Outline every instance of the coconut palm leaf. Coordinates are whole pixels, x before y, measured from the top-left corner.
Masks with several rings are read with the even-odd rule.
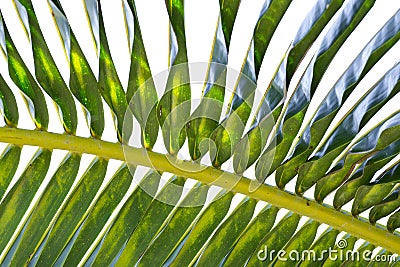
[[[0,50],[2,67],[0,77],[0,105],[4,122],[0,128],[0,142],[5,144],[0,160],[0,263],[5,266],[105,266],[332,266],[395,266],[399,265],[400,239],[397,230],[400,226],[400,115],[398,105],[400,72],[398,42],[400,35],[400,6],[359,52],[353,61],[344,62],[344,71],[319,101],[315,100],[318,89],[336,56],[376,6],[374,0],[320,0],[306,15],[267,84],[257,83],[276,31],[296,1],[267,0],[261,5],[247,50],[233,87],[227,81],[233,71],[227,63],[240,10],[250,4],[239,0],[219,1],[220,9],[212,31],[213,39],[199,104],[192,104],[194,74],[190,71],[196,64],[189,63],[186,28],[185,0],[165,0],[165,12],[169,20],[169,59],[164,86],[161,90],[150,64],[143,26],[136,2],[132,0],[117,1],[123,15],[130,58],[129,77],[126,87],[117,69],[118,63],[113,56],[103,1],[84,0],[81,7],[86,16],[96,62],[91,62],[72,24],[74,17],[64,10],[67,1],[47,0],[47,12],[51,14],[64,57],[68,65],[67,75],[50,46],[34,0],[9,0],[21,25],[10,23],[5,5],[0,5]],[[13,32],[20,26],[32,49],[33,67],[27,60]],[[374,71],[384,58],[395,55],[395,62],[378,75]],[[360,259],[345,257],[332,260],[327,250],[333,250],[343,255],[370,255]],[[33,128],[22,125],[21,119],[27,108]],[[49,131],[54,120],[62,126],[63,132]],[[115,142],[108,141],[103,132],[114,132]],[[30,158],[27,147],[34,147],[36,151]],[[365,80],[373,76],[374,83],[365,86]],[[61,161],[58,157],[59,150],[66,151]],[[80,135],[81,127],[87,129],[87,136]],[[51,101],[59,114],[52,114]],[[186,149],[189,158],[183,158],[181,152]],[[111,114],[114,125],[106,123]],[[84,117],[79,116],[79,108],[83,109]]]

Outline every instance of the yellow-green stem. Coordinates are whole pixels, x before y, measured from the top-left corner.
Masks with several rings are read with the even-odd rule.
[[[63,134],[59,134],[46,132],[2,127],[0,130],[0,142],[11,143],[17,145],[26,145],[37,146],[50,149],[57,149],[66,150],[74,152],[92,154],[107,158],[125,161],[131,164],[144,166],[152,168],[162,172],[168,172],[181,176],[195,179],[203,183],[216,185],[233,191],[237,193],[241,193],[258,200],[263,200],[275,206],[287,209],[315,220],[330,225],[339,230],[344,231],[355,236],[366,240],[376,245],[381,246],[394,253],[400,254],[400,236],[391,233],[379,227],[372,225],[365,221],[355,218],[348,214],[338,211],[327,205],[321,205],[312,200],[301,197],[265,184],[261,185],[258,189],[252,192],[249,191],[251,180],[237,175],[188,161],[183,161],[161,154],[134,147],[124,147],[119,143],[113,143],[90,138],[86,138]]]

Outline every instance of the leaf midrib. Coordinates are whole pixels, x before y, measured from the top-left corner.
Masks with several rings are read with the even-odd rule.
[[[353,217],[348,213],[341,212],[326,204],[321,205],[314,201],[291,193],[266,184],[260,185],[257,190],[249,193],[251,179],[189,161],[176,159],[166,155],[147,150],[91,138],[80,137],[66,134],[53,133],[42,131],[0,127],[0,142],[9,143],[22,146],[26,145],[37,146],[49,149],[59,149],[79,153],[92,154],[106,158],[124,161],[130,164],[148,167],[163,172],[168,172],[183,177],[195,179],[203,183],[219,186],[237,193],[244,194],[257,200],[262,200],[280,208],[284,208],[322,223],[326,224],[376,245],[391,250],[391,252],[400,254],[400,236],[389,232],[381,226],[373,226],[365,220],[361,220]],[[128,156],[129,160],[124,157]]]

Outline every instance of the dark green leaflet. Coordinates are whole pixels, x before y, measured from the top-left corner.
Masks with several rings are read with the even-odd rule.
[[[71,91],[74,95],[81,103],[85,107],[86,117],[92,136],[100,138],[104,129],[104,113],[101,96],[97,86],[97,81],[77,41],[73,32],[71,34],[70,75],[69,87]]]
[[[0,229],[0,250],[3,251],[11,238],[19,223],[29,206],[37,190],[45,177],[49,167],[51,158],[51,151],[43,149],[38,149],[23,173],[15,184],[5,197],[0,204],[0,222],[2,226]]]
[[[229,50],[231,36],[235,19],[238,11],[241,0],[219,0],[220,5],[221,9],[221,15],[222,29],[226,43],[226,48]]]
[[[83,225],[80,229],[78,234],[64,264],[67,266],[77,266],[79,263],[106,223],[111,214],[122,199],[129,187],[132,181],[131,170],[124,163],[111,179],[106,188],[102,192],[90,212],[87,216]]]
[[[124,118],[128,104],[127,101],[126,96],[116,70],[115,66],[111,57],[110,49],[109,48],[103,21],[101,9],[101,5],[99,5],[99,22],[100,44],[99,73],[98,86],[99,90],[105,101],[108,104],[114,115],[117,132],[118,141],[122,141],[122,134],[123,130],[127,132],[131,132],[130,124],[124,124]]]
[[[17,127],[18,123],[19,115],[17,106],[15,98],[6,82],[0,74],[0,99],[1,113],[4,114],[4,120],[7,125],[13,127]]]
[[[44,246],[37,262],[37,266],[48,266],[54,264],[74,234],[76,232],[90,210],[89,207],[96,193],[99,189],[104,179],[108,163],[107,159],[95,158],[92,162],[89,167],[81,178],[74,190],[68,199],[67,204],[62,209],[50,232],[48,237],[45,242]]]
[[[340,9],[344,2],[344,0],[327,0],[323,1],[318,1],[313,8],[309,13],[303,22],[293,42],[293,48],[289,53],[287,61],[286,81],[288,85],[291,81],[293,75],[299,64],[303,58],[306,52],[311,46],[326,25],[339,9]]]
[[[14,175],[18,166],[21,151],[21,147],[15,146],[10,144],[5,148],[0,157],[0,165],[4,167],[0,171],[0,199],[2,198]],[[4,121],[8,127],[17,127],[19,118],[18,110],[15,98],[10,88],[4,79],[2,75],[0,75],[0,101],[1,113],[4,117]],[[0,49],[3,54],[6,47],[5,41],[1,37],[0,44]],[[4,37],[4,28],[2,18],[0,14],[0,35],[2,32]]]
[[[399,181],[400,168],[400,164],[396,164],[395,166],[387,170],[374,181],[369,184],[360,186],[356,193],[352,207],[352,214],[357,215],[362,212],[373,206],[380,204],[391,193]],[[393,211],[397,207],[392,207]]]
[[[309,220],[302,226],[286,245],[282,251],[285,251],[284,260],[280,261],[277,257],[274,262],[275,262],[274,266],[297,266],[298,260],[297,258],[291,259],[291,253],[294,251],[301,253],[309,248],[313,242],[317,233],[318,228],[320,224],[317,222]]]
[[[220,264],[232,248],[232,246],[239,237],[251,219],[253,214],[256,203],[255,199],[245,198],[235,209],[231,215],[220,225],[209,241],[206,245],[197,262],[198,266],[210,266],[214,264]]]
[[[375,256],[369,266],[374,267],[388,267],[391,263],[395,261],[396,258],[394,257],[393,253],[390,252],[385,249],[381,249]]]
[[[182,243],[180,247],[177,248],[177,254],[173,260],[170,266],[186,266],[190,264],[196,257],[200,250],[208,239],[213,231],[220,223],[228,212],[233,196],[233,192],[227,192],[223,191],[218,195],[216,200],[211,203],[202,213],[200,217],[196,220],[194,226],[188,235]]]
[[[154,195],[156,194],[159,184],[161,176],[157,172],[149,171],[145,175],[135,190],[130,196],[125,204],[121,209],[117,217],[110,228],[107,232],[104,238],[100,248],[93,263],[93,266],[102,266],[111,264],[113,260],[129,238],[150,205]],[[136,204],[140,202],[140,206]]]
[[[387,223],[387,227],[388,231],[393,232],[398,228],[400,227],[400,209],[397,210],[397,211],[390,216]]]
[[[248,167],[257,159],[265,145],[266,139],[265,135],[269,134],[269,124],[276,121],[282,110],[283,101],[294,72],[306,53],[328,22],[342,5],[344,0],[334,1],[327,0],[325,1],[318,1],[306,17],[301,25],[292,45],[289,49],[288,55],[283,58],[282,62],[278,68],[274,77],[265,94],[265,97],[258,111],[254,129],[249,132],[248,136],[250,147]],[[275,150],[271,149],[276,143],[281,146],[286,143],[281,140],[283,136],[278,136],[276,140],[269,147],[260,160],[259,166],[256,171],[258,179],[262,180],[268,175],[273,172],[278,165],[276,161],[272,167],[269,158],[274,156]],[[288,119],[287,126],[282,126],[287,129],[287,133],[294,132],[292,129],[298,127],[296,120],[301,120],[302,116]],[[285,139],[289,140],[295,138],[286,133]],[[238,164],[237,172],[241,173],[244,169]],[[265,133],[260,132],[260,128],[264,129]],[[256,124],[266,124],[264,126]],[[261,147],[256,143],[261,143]],[[286,149],[287,144],[283,147]]]
[[[226,74],[227,71],[226,66],[228,58],[226,43],[223,37],[221,19],[219,19],[217,23],[211,55],[211,62],[209,63],[206,81],[203,91],[203,96],[199,105],[189,119],[189,121],[186,125],[186,130],[188,139],[189,151],[192,159],[197,160],[202,158],[209,148],[209,144],[206,142],[212,133],[218,126],[222,110],[225,92]],[[229,9],[229,7],[221,6],[221,13]]]
[[[74,33],[70,29],[68,23],[65,18],[65,15],[60,3],[57,0],[54,4],[51,2],[52,11],[58,23],[59,30],[66,28],[68,31],[68,40],[64,40],[65,43],[69,41],[70,53],[69,55],[70,59],[70,72],[69,87],[72,93],[83,106],[86,117],[87,123],[89,127],[91,135],[96,138],[101,138],[104,128],[104,113],[101,95],[97,87],[97,81],[95,76],[89,65],[87,60],[79,45]]]
[[[248,264],[250,266],[264,266],[272,262],[276,255],[272,254],[271,258],[269,252],[273,250],[277,251],[281,250],[290,239],[296,230],[300,219],[299,215],[289,212],[265,237],[259,244],[257,248],[249,259]]]
[[[255,28],[253,37],[254,41],[254,55],[255,71],[257,77],[266,51],[272,38],[272,36],[276,29],[283,16],[287,10],[292,1],[293,0],[273,1],[268,0],[264,2],[264,6],[261,12],[260,18]]]
[[[184,0],[167,0],[165,1],[171,24],[170,37],[170,62],[171,68],[168,76],[167,83],[163,97],[161,98],[157,107],[157,112],[158,118],[163,134],[165,147],[170,154],[175,155],[183,145],[186,137],[186,131],[184,126],[190,114],[190,105],[191,93],[189,71],[187,64],[188,60],[187,56],[185,31],[184,24]]]
[[[74,134],[77,126],[77,114],[73,97],[61,75],[51,55],[40,28],[39,23],[34,12],[32,4],[30,0],[21,0],[20,2],[25,8],[27,12],[29,20],[29,26],[31,37],[35,67],[35,74],[38,81],[41,86],[46,92],[53,99],[60,109],[60,116],[62,117],[64,129],[68,133]]]
[[[235,264],[242,266],[244,265],[255,250],[259,242],[268,234],[272,227],[276,219],[278,208],[268,205],[253,219],[247,227],[242,233],[238,241],[235,243],[233,248],[225,260],[224,264],[228,266]]]
[[[376,171],[377,171],[386,165],[391,159],[395,157],[399,141],[397,141],[389,146],[385,149],[375,154],[366,160],[338,189],[335,194],[333,203],[335,208],[338,209],[351,200],[355,195],[358,188],[362,185],[366,184],[371,181]]]
[[[142,127],[142,145],[146,148],[151,149],[157,140],[159,126],[157,118],[157,108],[158,99],[156,89],[152,78],[152,74],[149,65],[143,41],[134,1],[130,0],[128,3],[130,8],[134,14],[134,38],[131,59],[131,63],[127,91],[126,95],[130,108]]]
[[[7,52],[9,73],[11,78],[13,81],[23,93],[24,98],[27,104],[30,114],[34,121],[37,128],[42,130],[46,130],[48,126],[49,121],[49,117],[46,102],[42,91],[20,56],[8,32],[6,25],[4,25],[5,37]]]
[[[16,171],[19,164],[20,157],[21,151],[21,147],[9,144],[6,148],[5,148],[0,157],[0,165],[5,167],[0,169],[0,199],[3,197]]]
[[[205,203],[209,187],[207,186],[203,186],[199,183],[197,183],[184,199],[181,205],[173,215],[155,239],[146,250],[140,260],[138,266],[161,265],[166,261],[176,247],[182,242],[186,235],[190,230],[190,226],[192,225],[194,220],[202,209]]]
[[[349,257],[342,265],[343,266],[353,266],[360,267],[368,265],[369,261],[367,259],[369,251],[372,252],[375,248],[375,246],[374,245],[367,242],[364,242],[357,250],[358,254],[359,252],[358,256],[355,254],[354,258]]]
[[[26,225],[17,249],[10,263],[13,266],[22,266],[31,260],[38,248],[38,244],[45,239],[46,234],[50,231],[51,225],[50,223],[58,210],[71,187],[77,175],[81,159],[81,156],[73,153],[68,153],[48,184],[43,194],[40,198],[29,219]]]
[[[169,182],[164,187],[157,198],[151,204],[128,240],[123,251],[120,256],[116,264],[118,266],[127,266],[135,264],[139,259],[150,243],[156,236],[162,228],[166,219],[173,210],[181,195],[185,179],[181,177],[173,176]],[[171,204],[166,204],[166,200]]]
[[[396,188],[396,190],[392,192],[379,203],[372,208],[369,214],[369,222],[374,223],[380,219],[390,214],[396,210],[400,205],[400,190]]]
[[[264,94],[264,100],[260,105],[253,123],[250,130],[240,141],[235,148],[234,157],[234,168],[237,173],[242,173],[251,165],[256,161],[266,144],[267,138],[271,130],[274,123],[274,116],[280,108],[285,93],[277,88],[281,86],[283,70],[287,66],[283,64],[276,70],[277,74]],[[257,77],[267,48],[272,37],[278,25],[289,6],[292,1],[265,1],[257,24],[253,34],[254,46],[254,67],[255,77]],[[285,56],[282,60],[286,60]]]

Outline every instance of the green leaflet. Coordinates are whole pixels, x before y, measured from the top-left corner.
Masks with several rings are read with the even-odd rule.
[[[59,108],[60,115],[62,118],[64,128],[67,133],[75,134],[77,123],[77,114],[74,100],[57,67],[42,34],[38,21],[34,12],[32,4],[30,0],[23,0],[19,1],[24,5],[28,14],[31,37],[35,67],[35,74],[38,81],[41,86],[55,102]]]
[[[387,227],[388,231],[393,232],[398,228],[400,227],[400,210],[397,210],[395,213],[390,216],[387,223]]]
[[[357,215],[371,207],[376,205],[380,203],[392,192],[393,189],[397,184],[395,180],[394,182],[378,183],[371,185],[363,185],[357,190],[352,207],[352,214]],[[398,178],[395,179],[398,180]]]
[[[104,128],[104,113],[101,95],[97,87],[97,81],[95,76],[89,65],[89,64],[73,32],[68,32],[68,38],[70,49],[70,73],[69,88],[73,94],[83,106],[86,117],[87,123],[89,127],[91,135],[96,138],[101,138]],[[65,15],[60,3],[57,0],[52,7],[53,14],[58,14],[59,17],[66,21]],[[58,25],[59,27],[62,26],[69,28],[68,26]],[[63,23],[67,25],[67,22]],[[65,39],[64,42],[68,42]]]
[[[157,109],[158,118],[162,130],[165,147],[170,154],[175,155],[183,145],[186,135],[185,123],[189,117],[190,109],[190,86],[189,73],[186,65],[179,65],[176,67],[172,67],[168,77],[166,91],[160,100]]]
[[[317,260],[313,260],[312,256],[314,255],[312,254],[305,255],[306,257],[300,262],[299,266],[303,267],[308,266],[321,266],[322,264],[328,256],[328,253],[321,253],[328,248],[332,248],[334,246],[336,238],[339,233],[339,231],[330,227],[312,244],[312,245],[309,250],[315,252],[315,255],[321,255],[322,257],[318,256]]]
[[[235,209],[233,212],[218,228],[204,248],[197,262],[198,266],[210,266],[220,264],[232,248],[232,246],[240,236],[242,232],[248,224],[252,217],[256,203],[255,199],[245,198]]]
[[[228,57],[226,43],[223,37],[221,19],[219,19],[217,23],[211,54],[211,60],[208,67],[207,77],[204,84],[203,92],[203,96],[199,105],[191,115],[189,121],[186,125],[186,129],[188,140],[189,152],[193,160],[201,159],[208,150],[210,145],[207,140],[218,126],[222,110],[225,92],[226,76],[227,71],[226,66]],[[221,6],[221,12],[224,13],[224,8],[228,9],[228,7]]]
[[[5,38],[7,50],[9,72],[10,76],[13,81],[23,93],[24,99],[26,102],[31,116],[37,128],[42,130],[46,130],[48,126],[49,121],[49,117],[46,102],[42,91],[38,85],[35,79],[31,74],[27,67],[20,56],[11,38],[7,29],[6,25],[4,25]]]
[[[294,234],[297,228],[300,218],[300,216],[291,212],[289,212],[281,220],[266,236],[259,244],[257,248],[249,260],[248,263],[249,266],[264,266],[271,263],[274,259],[276,255],[273,254],[271,258],[269,253],[273,250],[277,251],[281,250]]]
[[[65,206],[62,209],[50,232],[37,262],[38,266],[49,266],[55,263],[58,258],[83,221],[90,210],[89,206],[100,187],[104,179],[108,163],[107,160],[100,158],[95,158],[92,162],[89,167],[81,178],[78,184],[68,199]]]
[[[1,114],[4,116],[4,120],[7,125],[11,127],[17,127],[19,117],[18,110],[15,98],[11,90],[1,75],[0,76],[0,104]]]
[[[145,175],[137,187],[128,199],[125,204],[121,209],[115,220],[105,236],[98,253],[93,263],[93,266],[99,266],[110,265],[116,256],[130,236],[138,224],[148,208],[158,188],[161,176],[156,171],[148,171]]]
[[[175,155],[183,145],[186,135],[185,125],[190,114],[190,103],[191,95],[189,71],[187,63],[188,62],[186,46],[186,41],[184,25],[184,0],[165,0],[171,23],[171,32],[170,49],[171,47],[170,63],[171,67],[168,76],[166,88],[163,96],[160,100],[157,109],[158,120],[162,130],[165,147],[170,154]],[[176,54],[173,53],[177,50]]]
[[[51,158],[51,151],[43,149],[38,149],[28,165],[19,179],[5,197],[0,204],[0,225],[2,226],[0,229],[0,251],[3,251],[10,240],[20,221],[27,210],[37,190],[45,177],[48,170]]]
[[[78,43],[74,34],[71,31],[70,40],[70,45],[71,49],[70,56],[70,80],[69,82],[70,90],[85,108],[86,118],[90,129],[91,135],[97,138],[100,138],[104,129],[104,113],[101,96],[97,86],[97,81],[94,74],[90,68],[89,64]]]
[[[198,160],[202,158],[209,149],[209,139],[214,130],[218,127],[223,104],[224,94],[224,87],[219,84],[225,84],[226,70],[224,70],[218,78],[218,81],[205,93],[197,109],[193,113],[189,119],[189,121],[186,125],[186,130],[190,155],[193,160]]]
[[[355,173],[351,175],[349,179],[336,191],[333,203],[335,208],[338,209],[351,200],[355,195],[358,188],[362,185],[364,185],[371,181],[376,171],[377,171],[386,165],[389,161],[395,157],[399,141],[392,144],[385,149],[382,150],[366,160],[362,165]]]
[[[176,247],[181,243],[188,232],[190,232],[190,227],[193,223],[194,220],[202,209],[206,200],[207,195],[209,188],[208,186],[203,186],[199,183],[197,183],[184,199],[173,215],[156,238],[146,250],[140,260],[137,266],[161,266],[168,258]]]
[[[166,184],[158,196],[151,204],[133,232],[126,244],[116,264],[118,266],[130,266],[135,264],[146,249],[151,241],[152,241],[162,228],[167,218],[173,210],[181,195],[185,179],[180,177],[173,176],[171,180]],[[165,204],[168,199],[169,204]]]
[[[276,219],[278,208],[268,205],[256,216],[242,233],[238,240],[234,245],[231,251],[228,255],[224,263],[227,266],[231,266],[234,264],[241,266],[245,265],[249,257],[252,255],[258,244],[271,229]]]
[[[326,196],[341,185],[341,183],[349,177],[351,171],[354,167],[355,163],[362,161],[365,159],[363,154],[359,155],[360,154],[354,155],[352,154],[347,156],[344,164],[341,169],[332,172],[317,181],[315,189],[314,198],[320,203],[322,203]]]
[[[272,129],[273,125],[272,117],[269,116],[257,125],[242,138],[237,145],[234,152],[233,156],[233,160],[234,168],[236,173],[241,174],[257,160],[262,151],[266,144],[268,135]],[[267,169],[269,165],[267,161],[263,168]]]
[[[384,184],[379,184],[372,186],[368,186],[364,185],[360,187],[357,191],[354,202],[352,208],[352,214],[357,215],[371,207],[381,202],[391,191],[396,183],[386,183]]]
[[[122,142],[122,137],[123,127],[125,127],[124,131],[131,132],[131,129],[127,129],[127,127],[130,127],[130,124],[124,124],[124,118],[126,111],[128,105],[126,96],[123,88],[117,73],[115,66],[112,59],[107,40],[101,9],[101,5],[99,3],[99,22],[100,44],[99,71],[98,87],[101,94],[113,113],[116,127],[118,140]]]
[[[170,266],[188,266],[196,257],[199,252],[214,230],[220,223],[227,213],[229,209],[233,196],[233,192],[229,192],[221,191],[217,196],[213,202],[204,210],[201,215],[196,221],[194,226],[188,235],[183,242],[182,247],[177,247],[178,253],[175,259],[172,261]],[[225,194],[222,196],[220,195]]]
[[[297,251],[301,256],[301,253],[309,248],[313,242],[317,233],[318,228],[320,224],[317,222],[310,220],[309,219],[302,227],[291,239],[286,245],[283,250],[285,253],[284,257],[285,259],[284,261],[280,261],[277,257],[274,266],[296,266],[297,263],[296,254],[293,261],[291,258],[292,254],[291,256],[292,251]]]
[[[261,66],[261,64],[268,46],[277,27],[283,16],[287,10],[292,1],[293,0],[283,0],[281,1],[266,1],[264,8],[266,8],[266,12],[262,15],[257,23],[253,36],[254,42],[254,54],[255,72],[257,77]]]
[[[81,155],[70,153],[68,153],[59,167],[51,179],[44,192],[33,211],[31,216],[25,227],[24,231],[18,245],[10,264],[12,266],[22,266],[28,263],[32,258],[34,256],[39,244],[44,240],[46,235],[51,230],[51,221],[60,207],[71,187],[77,175],[81,159]]]
[[[320,158],[314,161],[309,161],[300,166],[298,173],[298,177],[296,183],[296,193],[301,194],[314,185],[318,180],[322,178],[329,169],[332,162],[347,146],[350,142],[346,142],[346,143],[342,145],[337,147]],[[359,155],[354,155],[351,158],[351,163],[346,166],[352,166],[352,163],[356,162],[363,157]]]
[[[279,133],[275,147],[268,147],[266,150],[258,160],[256,164],[256,176],[259,181],[262,181],[269,175],[281,164],[290,148],[292,140],[296,139],[298,129],[299,129],[304,118],[305,112],[308,107],[308,104],[302,110],[295,115],[286,120],[282,126],[282,130],[283,136]],[[269,168],[265,169],[264,165],[265,166],[270,166]],[[271,163],[271,153],[273,158]]]
[[[140,26],[137,17],[136,9],[133,0],[129,1],[129,5],[134,14],[134,38],[131,59],[131,63],[127,91],[126,95],[129,106],[142,128],[142,144],[145,148],[150,149],[153,147],[157,139],[159,127],[157,116],[157,108],[158,98],[154,82],[152,79],[152,74],[149,65],[142,37]]]
[[[82,227],[81,227],[72,247],[64,264],[67,266],[77,266],[89,248],[94,242],[97,236],[104,226],[114,210],[125,194],[129,187],[132,181],[130,170],[124,163],[115,174],[107,186],[102,192],[84,222]]]
[[[5,148],[0,157],[0,166],[4,166],[0,169],[0,199],[2,199],[17,169],[20,160],[21,148],[21,147],[9,144],[6,148]]]
[[[344,165],[342,168],[327,175],[318,181],[316,187],[315,192],[315,196],[316,200],[322,203],[323,199],[331,192],[339,186],[348,176],[356,163],[365,159],[365,155],[361,154],[354,155],[350,154],[346,158]],[[368,209],[365,207],[371,207],[372,203],[376,203],[377,199],[373,198],[371,193],[371,199],[366,200],[369,204],[362,204],[357,201],[357,204],[353,203],[353,214],[358,214],[362,210]],[[364,198],[368,191],[366,185],[362,185],[362,180],[358,180],[352,184],[353,190],[357,190],[358,194],[362,195],[355,197],[359,199]],[[383,199],[393,186],[385,184],[387,185],[381,185],[379,190],[384,190],[379,193],[380,197],[377,197],[381,200]],[[347,197],[348,197],[350,193],[353,197],[356,191],[346,191]],[[367,205],[364,207],[358,207],[358,204],[362,206]],[[357,188],[353,187],[357,185]],[[378,190],[377,188],[374,190]],[[383,189],[386,188],[386,190]]]
[[[384,217],[395,211],[400,205],[400,193],[399,189],[397,189],[387,197],[380,203],[374,206],[371,210],[369,214],[369,221],[374,224],[375,222]]]
[[[242,79],[223,123],[219,124],[221,111],[207,102],[222,103],[225,88],[225,66],[220,73],[206,81],[214,80],[211,87],[204,86],[202,102],[197,110],[200,117],[212,113],[212,121],[190,117],[190,105],[183,103],[190,97],[190,86],[181,86],[182,81],[189,81],[188,68],[178,68],[178,63],[187,63],[183,8],[184,0],[167,0],[168,13],[171,19],[171,65],[179,70],[171,70],[164,102],[158,103],[153,84],[150,91],[138,89],[151,75],[136,15],[134,19],[135,43],[133,49],[129,84],[126,96],[117,75],[108,47],[102,19],[103,92],[91,73],[85,74],[78,69],[87,68],[90,71],[77,42],[71,34],[72,50],[76,52],[75,79],[80,80],[71,90],[86,108],[87,115],[105,112],[94,105],[104,96],[116,118],[119,142],[113,143],[100,140],[104,125],[96,124],[89,118],[92,138],[48,133],[44,131],[30,132],[29,130],[4,128],[0,130],[1,141],[11,144],[35,145],[99,155],[65,202],[64,207],[59,207],[68,189],[61,193],[49,186],[31,215],[39,230],[32,229],[28,221],[26,233],[11,233],[22,238],[20,263],[25,263],[25,258],[34,257],[30,264],[40,257],[38,265],[295,265],[297,261],[279,262],[276,256],[260,262],[258,256],[267,250],[304,250],[310,247],[320,251],[333,247],[338,231],[330,229],[314,243],[318,222],[310,221],[296,233],[301,214],[305,214],[319,221],[333,225],[340,230],[346,223],[352,236],[363,236],[385,247],[398,248],[393,234],[379,240],[386,231],[357,220],[352,221],[351,214],[339,214],[330,207],[315,204],[301,197],[263,185],[258,192],[251,191],[243,203],[226,218],[234,192],[247,194],[249,180],[242,178],[231,191],[222,196],[220,194],[208,207],[198,206],[190,208],[177,205],[183,191],[172,190],[172,185],[168,183],[155,198],[160,179],[158,173],[151,171],[129,197],[127,201],[122,197],[126,192],[132,178],[125,166],[123,179],[114,178],[104,192],[98,192],[107,168],[107,160],[100,157],[123,160],[122,119],[125,116],[129,101],[136,92],[139,100],[134,100],[129,109],[140,123],[143,147],[151,150],[157,138],[158,121],[164,121],[163,133],[168,151],[178,153],[187,135],[192,158],[199,161],[208,149],[205,141],[217,141],[218,150],[214,151],[213,165],[218,167],[235,153],[244,156],[238,157],[233,170],[241,174],[265,150],[262,129],[269,133],[271,124],[266,124],[266,118],[282,118],[283,124],[278,124],[277,149],[284,152],[274,157],[275,147],[271,143],[256,170],[261,181],[273,170],[267,169],[270,161],[278,167],[283,160],[295,159],[284,168],[278,184],[282,189],[290,179],[300,172],[303,176],[308,169],[298,169],[303,163],[306,163],[316,144],[320,142],[323,133],[317,132],[307,142],[296,141],[305,137],[295,129],[302,123],[313,93],[340,42],[345,40],[361,15],[356,6],[362,6],[364,2],[372,5],[373,1],[348,0],[349,6],[355,6],[350,15],[339,16],[335,27],[336,33],[329,32],[315,61],[305,73],[311,84],[301,88],[308,88],[288,102],[293,103],[287,110],[282,106],[286,88],[279,86],[268,88],[263,102],[273,106],[269,113],[257,113],[257,120],[243,139],[242,126],[247,123],[252,102],[252,89]],[[348,147],[354,136],[344,134],[349,140],[328,140],[332,145],[312,159],[324,159],[318,162],[322,165],[309,166],[315,176],[301,182],[302,192],[316,183],[316,199],[321,202],[334,189],[346,182],[361,188],[348,187],[346,200],[357,199],[353,202],[361,208],[376,207],[376,218],[396,212],[398,181],[393,174],[371,182],[374,173],[398,154],[400,126],[397,126],[400,115],[375,125],[375,128]],[[264,51],[261,44],[267,46],[275,28],[291,1],[266,1],[257,30],[264,24],[266,28],[259,34],[261,39],[251,44],[243,70],[256,76],[257,67],[250,66],[255,55],[260,66]],[[309,32],[321,32],[344,1],[317,0],[318,13],[308,15],[292,47],[304,44],[304,50],[291,66],[294,70],[318,34],[313,36]],[[131,148],[134,162],[189,178],[199,162],[169,161],[171,158],[156,152],[149,153],[151,159],[156,159],[153,166],[141,157],[144,149]],[[215,37],[221,37],[224,34],[229,38],[240,0],[220,1],[222,10]],[[399,89],[381,91],[374,96],[385,95],[384,99],[372,103],[360,118],[359,124],[350,126],[363,127],[381,107],[394,98]],[[274,196],[282,201],[276,204],[299,213],[290,213],[271,231],[279,208],[269,206],[252,219],[257,200],[272,201]],[[9,174],[4,168],[5,189],[18,163],[12,163],[14,157],[19,157],[20,147],[10,145],[0,157],[0,163],[8,163],[12,167]],[[328,112],[310,123],[310,133],[328,127],[337,108],[322,110]],[[86,0],[83,3],[91,6],[90,10],[85,10],[92,24],[92,35],[96,29],[97,0]],[[211,167],[200,174],[193,173],[196,179],[207,181],[223,172]],[[37,210],[45,198],[52,211],[40,223]],[[397,35],[377,48],[382,53],[366,65],[383,56],[396,42]],[[208,187],[197,193],[193,189],[183,201],[206,198]],[[320,262],[302,262],[306,265],[338,265],[343,263],[322,259]],[[398,212],[392,215],[388,229],[399,227]],[[29,92],[32,80],[40,92],[34,78],[28,79],[30,71],[22,72],[30,87],[19,87]],[[123,198],[125,204],[114,219],[109,216]],[[226,173],[226,179],[216,182],[223,187],[238,175]],[[19,244],[9,239],[2,254],[7,254],[8,245],[12,252]],[[286,78],[286,55],[277,71]],[[36,118],[36,108],[25,94],[32,116]],[[338,98],[345,98],[354,84],[346,85],[343,94],[338,94]],[[212,57],[231,40],[215,45]],[[342,251],[349,251],[353,248],[355,237],[347,236],[350,246]],[[150,125],[144,125],[142,117],[151,113]],[[244,140],[252,146],[244,146],[247,149],[234,150]],[[180,177],[173,181],[181,187],[186,181]],[[292,155],[287,155],[290,146],[298,144]],[[366,243],[358,251],[365,251],[372,247]],[[19,186],[33,196],[38,192]],[[45,126],[40,121],[37,128],[46,130],[48,117]],[[128,11],[127,1],[121,1],[124,10]],[[21,226],[26,222],[15,220],[16,227]],[[144,104],[152,102],[157,108],[150,108]],[[167,198],[173,196],[171,205],[166,204]],[[93,89],[97,96],[91,97],[89,91]],[[363,202],[364,194],[372,203]],[[337,213],[338,223],[330,215]],[[213,76],[215,69],[209,69],[209,76]],[[313,77],[316,67],[321,73]],[[0,94],[3,105],[8,101]],[[331,170],[330,163],[339,161]],[[130,7],[135,14],[133,0]],[[365,14],[370,7],[366,3]],[[281,83],[290,84],[282,78]],[[83,98],[89,97],[93,104]],[[175,40],[180,50],[176,51]],[[101,193],[99,198],[95,198],[96,193]],[[186,171],[179,167],[190,167]],[[291,118],[293,124],[286,124]],[[32,240],[27,240],[32,232]]]
[[[238,11],[241,0],[219,0],[220,5],[221,9],[221,17],[222,29],[224,36],[224,37],[226,44],[226,48],[229,49],[230,41],[231,36],[235,19]]]

